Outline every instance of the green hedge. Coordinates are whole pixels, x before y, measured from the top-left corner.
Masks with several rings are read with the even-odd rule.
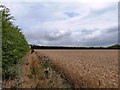
[[[9,76],[7,75],[11,73],[8,71],[12,71],[9,69],[13,69],[13,68],[21,59],[29,50],[30,49],[28,44],[26,40],[19,27],[14,25],[13,23],[14,19],[14,17],[9,14],[10,10],[4,6],[0,6],[2,8],[0,12],[2,15],[2,64],[3,74],[7,76]]]

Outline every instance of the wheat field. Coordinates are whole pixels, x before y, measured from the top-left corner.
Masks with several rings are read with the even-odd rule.
[[[48,57],[53,64],[55,65],[59,72],[60,72],[66,76],[66,77],[70,79],[68,80],[73,83],[76,88],[80,87],[85,88],[117,88],[118,86],[118,51],[116,50],[36,50],[39,54],[40,55]]]

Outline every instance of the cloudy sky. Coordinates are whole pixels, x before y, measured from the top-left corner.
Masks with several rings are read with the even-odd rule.
[[[70,46],[106,46],[118,43],[118,2],[113,1],[111,2],[102,2],[104,1],[99,2],[95,1],[97,2],[67,2],[69,1],[63,2],[14,2],[3,2],[3,4],[9,8],[10,8],[11,12],[10,13],[14,16],[16,20],[14,21],[16,25],[18,25],[22,30],[29,44],[46,45],[51,45]]]

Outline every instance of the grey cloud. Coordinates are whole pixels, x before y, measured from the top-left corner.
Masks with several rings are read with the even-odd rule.
[[[49,34],[45,34],[45,39],[49,41],[53,41],[62,40],[66,38],[71,36],[71,32],[66,31],[65,33],[61,33],[58,31],[56,32],[51,33],[53,34],[47,33]]]
[[[84,35],[87,35],[91,34],[96,30],[89,30],[85,29],[81,30],[81,34],[83,34],[83,35],[79,35],[79,33],[77,37],[71,35],[75,32],[66,32],[63,34],[61,34],[59,33],[61,32],[55,32],[52,34],[49,33],[51,32],[46,33],[42,34],[44,33],[39,34],[41,33],[31,33],[31,37],[26,37],[30,40],[34,41],[34,43],[41,45],[59,45],[63,46],[61,45],[65,46],[63,45],[68,46],[106,46],[114,44],[118,42],[118,31],[117,26],[116,26],[109,28],[101,31],[103,32],[99,35],[92,38],[83,39],[83,40],[80,38],[84,37]],[[58,34],[59,34],[61,35],[57,36],[55,35]],[[77,39],[81,39],[79,40],[81,41],[77,41]]]
[[[62,33],[58,31],[51,31],[53,32],[45,31],[44,33],[42,29],[41,31],[37,32],[30,32],[25,34],[27,39],[28,39],[29,42],[32,42],[37,40],[38,42],[36,43],[41,42],[39,43],[44,43],[44,41],[47,42],[52,42],[52,43],[56,42],[60,42],[65,40],[68,39],[66,40],[70,39],[72,32],[68,31],[66,31],[63,33]],[[49,44],[50,43],[48,43],[48,44]]]
[[[106,30],[106,33],[113,33],[117,32],[118,34],[118,26],[113,26],[115,27],[111,27]]]
[[[113,5],[110,6],[99,10],[91,10],[91,13],[93,13],[97,15],[100,15],[106,13],[110,11],[111,13],[111,11],[115,11],[117,8],[117,6]]]
[[[100,35],[93,38],[89,38],[84,40],[79,41],[79,42],[74,39],[73,40],[69,40],[65,42],[62,42],[63,45],[67,45],[68,42],[68,45],[77,46],[108,46],[113,44],[118,43],[118,31],[117,27],[112,27],[110,28],[109,28],[105,31],[101,33],[103,34],[100,34]],[[85,32],[84,30],[84,34],[86,32],[87,34],[87,30]],[[90,32],[89,33],[90,35]]]
[[[89,39],[84,42],[83,41],[83,45],[94,46],[106,46],[111,45],[117,43],[118,43],[118,31],[117,26],[109,28],[108,29],[103,31],[102,34],[96,37]]]
[[[117,12],[118,7],[116,3],[115,3],[111,5],[105,8],[104,8],[97,10],[91,9],[89,13],[89,14],[82,18],[82,19],[86,19],[89,18],[87,19],[98,17],[104,14],[110,12],[111,12],[115,13],[113,12],[117,13],[118,11]]]

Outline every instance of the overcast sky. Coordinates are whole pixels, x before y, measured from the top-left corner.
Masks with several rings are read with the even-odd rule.
[[[15,18],[15,24],[19,26],[22,30],[29,44],[47,45],[74,46],[106,46],[118,43],[118,3],[113,1],[111,2],[102,2],[104,1],[98,2],[94,2],[46,2],[7,2],[7,1],[3,3],[6,7],[10,8],[11,12],[10,12]]]

